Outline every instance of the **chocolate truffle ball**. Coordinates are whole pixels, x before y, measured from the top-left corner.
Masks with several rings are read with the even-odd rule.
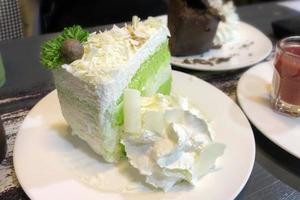
[[[66,39],[62,44],[61,48],[61,52],[64,59],[66,63],[70,63],[78,59],[82,58],[84,51],[84,49],[82,45],[79,40],[73,39]]]

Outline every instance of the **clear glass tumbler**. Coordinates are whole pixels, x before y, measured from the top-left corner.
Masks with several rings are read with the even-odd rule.
[[[274,69],[272,85],[272,103],[274,110],[283,114],[293,117],[300,117],[300,36],[293,36],[280,40],[276,45],[276,53],[274,63]]]

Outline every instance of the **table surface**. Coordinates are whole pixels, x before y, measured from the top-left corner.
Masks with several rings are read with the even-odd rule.
[[[0,111],[2,120],[6,131],[8,146],[8,151],[5,159],[0,166],[0,199],[28,199],[18,182],[13,167],[13,159],[12,157],[15,138],[19,128],[26,115],[35,104],[48,93],[54,89],[51,73],[43,69],[39,62],[39,48],[42,42],[54,36],[52,34],[27,38],[0,42],[0,51],[2,55],[7,75],[7,81],[4,87],[0,89]],[[269,200],[293,200],[300,199],[300,160],[294,157],[278,147],[262,135],[256,128],[252,126],[253,128],[256,141],[256,157],[254,167],[248,182],[236,199],[240,200],[247,199],[256,200],[260,199]],[[271,22],[280,19],[296,16],[300,16],[300,11],[296,11],[295,8],[300,6],[300,0],[289,4],[289,8],[278,3],[265,3],[239,7],[238,12],[242,20],[253,25],[262,31],[274,41],[275,40],[272,34]],[[183,71],[187,73],[192,74],[209,82],[217,87],[236,101],[236,89],[237,81],[246,69],[229,72],[216,73],[200,72],[180,69],[173,66],[173,69]],[[110,26],[101,26],[100,29],[108,28]]]

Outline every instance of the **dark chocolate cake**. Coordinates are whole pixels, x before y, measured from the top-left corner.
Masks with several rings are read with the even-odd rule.
[[[214,9],[210,8],[201,0],[170,0],[168,8],[168,26],[170,30],[171,34],[170,45],[171,52],[173,56],[180,56],[198,54],[202,53],[210,49],[213,45],[213,41],[220,19],[220,17]]]

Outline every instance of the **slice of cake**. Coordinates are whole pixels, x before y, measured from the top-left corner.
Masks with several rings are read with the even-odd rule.
[[[199,54],[206,52],[214,46],[220,46],[229,41],[237,37],[237,26],[239,19],[235,11],[235,7],[232,1],[214,0],[173,0],[169,1],[168,12],[168,26],[171,32],[170,47],[172,55],[177,56],[181,56]]]
[[[220,19],[220,18],[216,11],[210,7],[200,0],[173,0],[169,2],[168,11],[168,26],[171,32],[170,47],[172,55],[177,56],[190,55],[202,53],[208,50],[212,47],[214,38]]]
[[[53,69],[54,78],[63,115],[72,130],[72,134],[76,135],[88,143],[91,148],[109,162],[115,162],[119,160],[123,152],[121,144],[120,146],[121,129],[123,122],[123,91],[127,88],[136,89],[140,91],[143,96],[148,96],[156,93],[169,94],[171,86],[170,54],[168,48],[168,28],[164,26],[160,20],[150,17],[142,23],[137,17],[133,17],[132,24],[120,28],[115,26],[110,30],[102,32],[96,32],[89,34],[77,27],[67,29],[57,38],[45,44],[42,50],[42,63],[47,67]],[[55,53],[58,49],[63,52],[58,56]]]

